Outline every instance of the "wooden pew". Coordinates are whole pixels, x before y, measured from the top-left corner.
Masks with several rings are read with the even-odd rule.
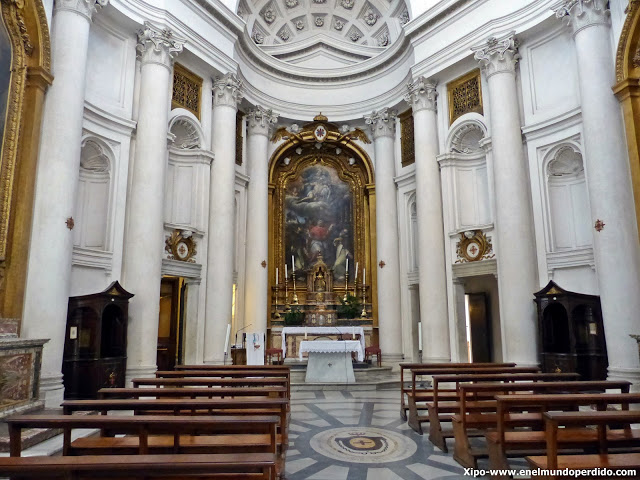
[[[22,415],[6,419],[9,427],[11,457],[21,457],[21,432],[27,428],[54,428],[63,430],[63,456],[73,456],[85,453],[105,455],[135,455],[161,454],[167,455],[205,453],[214,457],[223,453],[227,462],[233,460],[233,454],[269,454],[273,462],[268,475],[258,477],[275,479],[277,464],[283,472],[284,456],[278,454],[278,445],[276,439],[276,427],[280,419],[276,416],[231,416],[221,417],[199,416],[186,417],[165,416],[46,415]],[[126,437],[89,437],[71,441],[72,430],[80,428],[100,429],[111,434],[126,434]],[[248,458],[240,457],[243,463],[247,463]],[[0,473],[4,466],[0,458]],[[223,473],[211,469],[210,473]]]
[[[512,412],[525,410],[538,417],[534,426],[541,429],[543,425],[543,413],[553,410],[575,410],[581,406],[596,406],[598,410],[604,410],[611,405],[622,405],[623,410],[628,410],[629,404],[640,404],[640,394],[630,394],[596,394],[500,395],[496,396],[498,421],[496,430],[486,433],[489,457],[489,467],[497,469],[508,468],[507,456],[513,456],[514,452],[542,450],[546,447],[545,431],[511,431],[515,428],[521,426],[517,419],[513,418]],[[556,439],[556,443],[560,442],[564,448],[572,448],[598,445],[598,438],[595,430],[587,430],[583,428],[574,430],[563,430],[562,434]],[[636,431],[631,437],[615,434],[610,440],[618,445],[622,445],[628,441],[640,441],[640,431]],[[508,478],[503,476],[494,476],[491,478],[498,479]],[[587,416],[596,412],[584,412]],[[585,422],[581,427],[589,424]]]
[[[277,386],[288,387],[289,383],[286,378],[282,377],[268,378],[217,378],[189,377],[187,378],[136,378],[132,379],[132,384],[134,388],[147,386],[158,387],[254,387]]]
[[[631,385],[629,381],[573,381],[569,382],[539,382],[488,384],[460,384],[458,388],[460,405],[459,412],[452,416],[452,420],[455,442],[453,458],[464,467],[477,468],[477,458],[488,456],[486,448],[480,449],[471,447],[469,437],[483,435],[488,429],[497,427],[497,414],[495,410],[491,412],[476,413],[467,408],[467,402],[477,401],[479,395],[493,394],[497,395],[531,393],[592,393],[596,392],[603,393],[608,390],[617,390],[621,393],[628,393]],[[521,421],[525,419],[527,414],[522,414]],[[538,424],[534,419],[534,425]]]
[[[579,375],[574,373],[485,373],[481,374],[433,375],[433,399],[426,403],[429,425],[429,440],[443,451],[447,453],[446,439],[454,437],[453,430],[442,430],[442,422],[451,422],[453,414],[459,413],[460,405],[458,394],[458,388],[461,383],[495,382],[502,383],[507,383],[519,381],[533,382],[544,381],[571,381],[579,379]],[[467,402],[466,408],[474,412],[494,412],[497,406],[490,393],[471,402]],[[447,397],[443,399],[439,395],[440,385],[451,383],[455,384],[456,397],[454,401]]]
[[[184,364],[174,366],[175,370],[236,370],[240,371],[245,370],[261,369],[270,370],[290,370],[290,367],[286,365],[210,365],[196,364],[192,365]]]
[[[275,463],[275,455],[264,453],[244,453],[211,455],[207,454],[190,454],[115,456],[51,457],[47,456],[25,457],[10,457],[0,458],[0,475],[23,479],[52,480],[91,480],[105,478],[112,480],[157,480],[182,480],[189,478],[226,480],[235,479],[251,479],[274,480],[273,471]]]
[[[544,413],[546,456],[529,456],[525,458],[532,468],[549,469],[588,469],[605,468],[618,471],[636,469],[636,477],[625,478],[637,478],[640,473],[640,454],[636,451],[632,453],[609,453],[609,448],[618,445],[620,438],[628,438],[631,446],[640,447],[640,436],[638,430],[629,428],[631,424],[640,424],[640,411],[599,411],[595,412],[550,412]],[[586,426],[596,426],[595,435],[599,454],[557,455],[563,435],[563,430],[571,430]],[[540,478],[551,480],[555,480],[563,477],[555,475]],[[626,428],[618,429],[618,424],[624,424]]]
[[[284,452],[288,445],[288,399],[264,397],[260,398],[248,398],[241,401],[231,399],[213,398],[193,398],[127,399],[69,400],[62,403],[63,412],[67,415],[80,411],[98,411],[105,415],[110,411],[133,411],[135,415],[161,414],[186,415],[232,415],[236,416],[269,415],[277,415],[279,419],[279,442]]]
[[[171,371],[156,371],[156,378],[190,378],[192,377],[205,378],[287,378],[288,397],[290,397],[290,368],[279,366],[275,369],[268,367],[262,366],[258,368],[250,368],[235,369],[231,368],[217,369],[202,369],[186,370],[186,369]]]
[[[402,420],[407,421],[407,412],[409,409],[407,402],[405,398],[408,392],[413,391],[412,384],[406,385],[404,380],[405,370],[418,369],[442,369],[446,368],[449,369],[454,368],[458,369],[471,368],[494,367],[498,368],[503,367],[515,367],[516,363],[430,363],[401,363],[400,365],[400,416]]]
[[[538,372],[539,368],[531,367],[474,367],[433,368],[428,367],[411,369],[412,377],[411,391],[407,392],[409,412],[408,419],[408,424],[413,430],[422,435],[423,434],[422,423],[428,422],[428,415],[420,415],[419,411],[427,408],[418,405],[433,399],[433,388],[417,388],[418,377],[428,375],[443,374],[441,375],[496,373],[531,373]],[[455,400],[457,396],[455,389],[441,391],[442,399],[446,398]]]
[[[194,387],[185,388],[181,387],[173,387],[155,388],[151,387],[139,388],[103,388],[98,391],[98,398],[141,398],[145,397],[160,398],[212,398],[217,397],[224,398],[247,397],[262,397],[264,396],[282,398],[287,398],[288,391],[286,387],[274,386],[268,386],[264,388],[255,387],[251,388],[233,387],[204,388]]]

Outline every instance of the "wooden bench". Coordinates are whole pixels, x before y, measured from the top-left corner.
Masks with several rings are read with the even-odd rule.
[[[413,430],[422,435],[423,434],[422,423],[428,422],[428,415],[419,415],[419,411],[426,408],[418,405],[433,399],[433,388],[418,388],[418,377],[439,374],[465,374],[498,373],[512,372],[513,373],[529,373],[538,372],[540,369],[533,367],[474,367],[467,367],[439,368],[424,367],[411,369],[412,377],[411,390],[407,392],[408,406],[408,424]],[[441,391],[442,398],[448,398],[454,400],[458,397],[455,389]]]
[[[542,429],[543,425],[543,413],[553,410],[576,410],[581,406],[595,406],[599,410],[603,410],[612,405],[622,405],[623,410],[628,410],[629,404],[640,404],[640,394],[535,394],[531,395],[496,395],[498,421],[496,431],[491,431],[486,434],[490,468],[495,469],[508,468],[507,457],[523,452],[544,451],[546,444],[545,433]],[[583,448],[598,445],[598,437],[595,430],[580,429],[564,429],[555,443],[561,443],[563,448]],[[524,410],[537,417],[535,425],[526,425],[540,429],[537,431],[524,431],[512,429],[522,426],[518,420],[513,418],[512,412],[515,410],[520,411]],[[619,446],[640,440],[640,430],[628,435],[613,431],[609,440]],[[491,478],[502,479],[508,477],[496,475]],[[587,416],[596,412],[584,412]],[[578,426],[584,427],[587,423]]]
[[[241,416],[264,415],[277,415],[279,419],[279,442],[284,452],[288,445],[288,399],[264,397],[260,398],[248,398],[241,401],[230,399],[212,398],[194,398],[124,399],[72,400],[62,402],[63,413],[67,415],[80,411],[97,411],[105,415],[110,411],[133,411],[134,415],[163,414],[184,415],[228,415]]]
[[[425,363],[400,363],[400,416],[402,420],[407,421],[407,412],[409,408],[406,399],[407,393],[413,391],[413,383],[406,385],[404,380],[405,370],[418,369],[451,369],[453,368],[458,369],[471,368],[494,367],[498,368],[503,367],[515,367],[516,363],[435,363],[431,364]]]
[[[429,431],[429,440],[444,452],[448,451],[445,439],[454,437],[453,429],[445,430],[441,427],[443,422],[451,422],[453,414],[459,413],[460,405],[458,388],[461,383],[482,383],[490,382],[507,383],[519,381],[535,382],[542,381],[570,381],[579,379],[579,375],[574,373],[498,373],[492,374],[485,373],[481,374],[433,375],[433,399],[425,403],[428,411]],[[495,411],[496,405],[490,392],[466,404],[466,408],[474,412],[488,412]],[[441,398],[439,393],[441,385],[451,383],[455,385],[456,396],[452,401],[450,397]]]
[[[154,388],[150,387],[140,388],[103,388],[98,391],[98,398],[141,398],[145,397],[160,398],[212,398],[217,397],[224,398],[247,397],[262,397],[264,396],[282,398],[287,398],[287,388],[279,386],[267,386],[263,388],[255,387],[251,388],[233,387],[204,388],[194,387],[186,388],[176,387]]]
[[[640,447],[640,438],[637,431],[629,428],[631,424],[640,424],[640,411],[598,411],[596,412],[550,412],[544,413],[546,456],[529,456],[525,458],[532,468],[549,469],[588,469],[605,468],[617,471],[635,469],[637,476],[625,478],[637,478],[640,474],[640,453],[609,453],[609,447],[618,445],[619,435],[631,438],[630,444],[635,447]],[[597,439],[598,454],[565,455],[558,455],[562,440],[564,429],[570,430],[585,426],[596,426],[597,430],[593,431]],[[539,478],[554,480],[564,477],[555,474]],[[619,424],[624,424],[626,428],[618,429]]]
[[[569,382],[538,382],[487,384],[460,384],[458,388],[460,405],[459,412],[452,416],[452,420],[455,442],[453,458],[464,467],[477,468],[477,458],[488,456],[486,448],[471,448],[469,437],[484,435],[488,429],[497,427],[497,411],[478,413],[474,412],[467,408],[467,402],[477,401],[478,397],[488,394],[500,395],[509,394],[538,393],[602,393],[608,390],[617,390],[621,393],[628,393],[631,383],[626,381],[573,381]]]
[[[275,454],[253,453],[241,454],[177,454],[163,455],[107,456],[55,457],[44,456],[26,457],[10,457],[0,458],[0,476],[9,476],[16,479],[59,480],[93,480],[99,478],[107,478],[111,480],[182,480],[189,478],[227,480],[253,479],[274,480]]]
[[[266,378],[217,378],[189,377],[187,378],[136,378],[132,379],[132,384],[134,388],[147,386],[160,387],[254,387],[277,386],[288,387],[289,383],[287,379],[282,377]]]

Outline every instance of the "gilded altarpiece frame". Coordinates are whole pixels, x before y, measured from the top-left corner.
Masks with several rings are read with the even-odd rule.
[[[637,226],[640,234],[640,0],[630,0],[627,9],[627,16],[623,25],[616,55],[616,84],[612,89],[621,104],[625,126],[632,184],[633,187]]]
[[[6,113],[3,130],[0,134],[2,141],[0,157],[0,318],[21,317],[26,279],[27,253],[31,230],[37,161],[45,91],[52,81],[51,68],[50,39],[45,10],[41,0],[0,0],[2,18],[11,47],[11,73],[7,90],[2,101],[6,101]]]
[[[349,266],[349,287],[353,290],[353,267],[355,262],[359,262],[359,273],[366,267],[368,292],[374,329],[372,341],[377,342],[377,281],[375,263],[376,256],[375,239],[375,183],[372,164],[367,154],[354,140],[362,139],[368,143],[365,133],[357,129],[346,134],[339,132],[337,126],[326,122],[326,117],[319,116],[322,120],[304,126],[300,132],[291,134],[283,129],[278,130],[272,140],[287,139],[275,151],[270,161],[269,182],[269,291],[273,291],[275,284],[275,269],[278,267],[281,291],[284,280],[285,264],[287,264],[291,289],[291,255],[286,251],[285,200],[288,185],[298,180],[303,172],[314,166],[319,166],[335,170],[338,178],[348,186],[352,203],[351,213],[353,220],[353,259]],[[299,281],[296,286],[300,304],[305,303],[307,290],[305,282]],[[343,281],[334,281],[334,291],[340,298],[345,292]],[[317,127],[326,128],[326,136],[320,141],[312,134]],[[272,320],[270,315],[268,323],[270,329]]]

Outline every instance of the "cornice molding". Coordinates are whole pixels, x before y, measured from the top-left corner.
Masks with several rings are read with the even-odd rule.
[[[474,57],[479,63],[481,68],[485,73],[487,78],[499,73],[506,73],[515,74],[515,70],[520,56],[518,52],[518,44],[514,30],[501,37],[489,37],[485,43],[471,48],[474,53]]]

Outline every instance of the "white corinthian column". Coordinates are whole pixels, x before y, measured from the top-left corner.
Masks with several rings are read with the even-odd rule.
[[[141,57],[141,67],[136,145],[131,182],[131,189],[128,201],[128,221],[125,237],[123,272],[123,286],[135,296],[131,299],[129,309],[127,361],[127,379],[150,375],[156,370],[161,272],[164,241],[163,212],[167,155],[167,134],[173,59],[183,50],[184,40],[176,37],[170,31],[145,22],[144,27],[138,34],[137,50]]]
[[[277,115],[257,105],[247,116],[248,123],[247,136],[247,153],[248,171],[250,178],[247,195],[246,263],[245,272],[245,325],[253,325],[253,331],[260,332],[266,332],[268,311],[268,284],[268,270],[266,262],[268,254],[268,139],[271,125],[277,123]]]
[[[444,232],[440,172],[436,158],[438,154],[436,84],[421,77],[409,85],[405,100],[412,106],[415,136],[414,142],[415,148],[416,201],[419,244],[419,289],[423,344],[423,359],[428,362],[445,362],[450,360],[450,346],[446,278]]]
[[[50,338],[43,351],[40,391],[48,407],[58,407],[63,397],[62,376],[61,372],[65,335],[73,250],[73,218],[79,174],[89,32],[92,17],[100,7],[105,7],[109,0],[56,0],[51,25],[52,70],[55,80],[48,90],[45,102],[40,151],[38,162],[32,233],[21,336],[29,338]]]
[[[233,294],[234,245],[235,161],[236,123],[237,106],[242,98],[240,90],[241,82],[233,73],[214,80],[213,93],[212,148],[214,159],[211,166],[208,242],[206,297],[206,313],[204,359],[205,363],[222,363],[224,359],[223,355],[227,325],[231,323]]]
[[[365,117],[366,123],[371,126],[374,141],[375,163],[377,259],[378,321],[380,346],[384,363],[397,364],[402,358],[402,325],[400,299],[399,249],[397,207],[397,192],[394,180],[395,174],[394,147],[396,113],[386,108]]]
[[[512,361],[524,365],[537,365],[536,313],[532,294],[539,289],[536,274],[536,254],[534,241],[527,166],[523,148],[516,81],[516,66],[519,57],[514,32],[499,38],[491,37],[485,44],[472,48],[488,80],[490,103],[494,185],[496,198],[497,263],[500,305],[501,329],[504,361]]]
[[[573,0],[559,3],[556,10],[557,16],[566,19],[573,31],[577,55],[582,113],[585,168],[589,194],[593,231],[594,251],[605,331],[609,363],[609,377],[629,380],[640,384],[640,367],[636,343],[628,334],[640,334],[640,262],[638,248],[638,235],[624,129],[620,106],[611,89],[614,83],[614,62],[611,51],[611,32],[606,0]],[[601,230],[596,230],[595,225],[598,220],[605,224]]]

